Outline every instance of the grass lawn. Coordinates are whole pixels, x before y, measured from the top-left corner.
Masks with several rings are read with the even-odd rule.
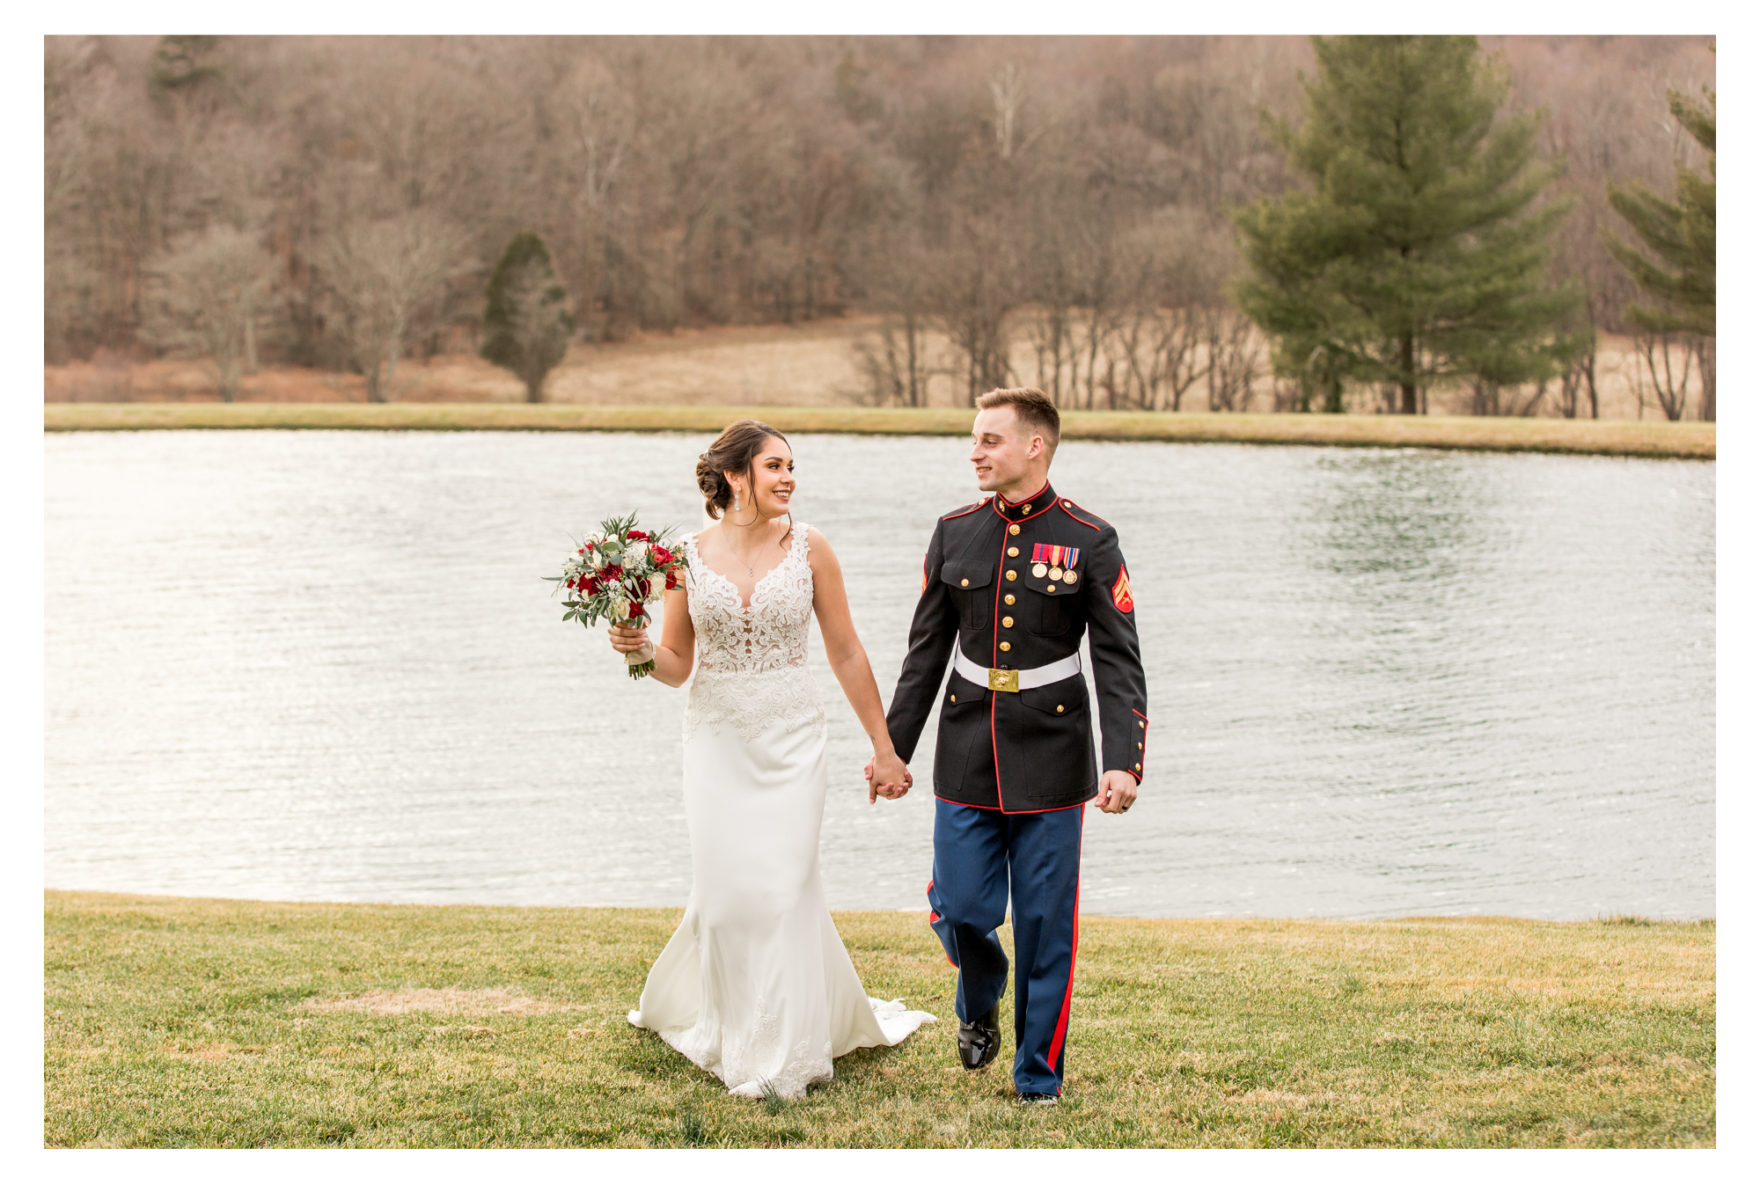
[[[1715,924],[1618,920],[1576,923],[1426,918],[1381,922],[1083,918],[1062,1105],[1038,1109],[1014,1104],[1006,1059],[976,1075],[962,1071],[954,1054],[953,972],[917,913],[838,913],[836,920],[867,990],[939,1016],[899,1048],[859,1051],[838,1060],[835,1079],[796,1103],[744,1101],[624,1018],[680,913],[670,910],[271,903],[51,891],[45,892],[45,1144],[53,1146],[918,1146],[1715,1146]]]
[[[942,434],[960,436],[970,431],[972,415],[967,409],[913,409],[772,405],[768,406],[521,404],[478,402],[319,403],[85,402],[44,404],[44,430],[228,429],[584,430],[682,431],[712,434],[740,417],[757,417],[788,433]],[[1390,446],[1716,459],[1715,423],[1534,418],[1296,414],[1144,413],[1071,410],[1063,414],[1064,437],[1151,441]]]

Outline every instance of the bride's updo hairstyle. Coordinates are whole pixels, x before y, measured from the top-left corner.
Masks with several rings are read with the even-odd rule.
[[[786,437],[776,429],[756,420],[746,419],[731,423],[699,458],[696,470],[698,487],[705,497],[705,510],[712,519],[720,519],[732,504],[733,490],[725,475],[725,471],[743,471],[750,482],[754,473],[755,459],[772,437],[788,442]]]

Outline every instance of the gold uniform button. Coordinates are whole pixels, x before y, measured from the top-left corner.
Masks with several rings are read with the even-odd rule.
[[[1062,713],[1065,709],[1064,705],[1058,705],[1056,709],[1057,713]]]
[[[1141,751],[1143,749],[1143,745],[1141,742],[1137,742],[1137,748]]]
[[[1056,584],[1048,584],[1046,588],[1047,593],[1055,593],[1056,589]]]
[[[1015,596],[1012,594],[1007,594],[1004,598],[1004,603],[1010,605],[1015,604]]]
[[[1016,571],[1011,569],[1006,572],[1005,576],[1007,580],[1012,581],[1017,580],[1017,575]]]
[[[1009,651],[1011,648],[1010,642],[1004,641],[999,644],[999,649],[1005,652]]]
[[[1134,764],[1135,769],[1140,772],[1141,770],[1141,762]]]
[[[956,696],[950,693],[949,700],[951,702],[956,702]]]
[[[1020,526],[1017,524],[1011,524],[1008,530],[1010,535],[1018,535],[1020,532]]]
[[[1006,616],[1002,618],[1002,625],[1006,628],[1012,628],[1014,621],[1011,616]]]
[[[1011,545],[1007,550],[1007,554],[1010,558],[1019,556],[1019,548]]]
[[[960,583],[961,587],[965,587],[969,586],[969,578],[962,578]]]
[[[1139,728],[1146,728],[1146,721],[1139,721]]]

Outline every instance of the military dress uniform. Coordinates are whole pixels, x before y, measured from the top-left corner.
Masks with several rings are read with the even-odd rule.
[[[974,1023],[991,1013],[1006,987],[1008,962],[996,933],[1012,899],[1016,967],[1014,1080],[1022,1096],[1060,1093],[1077,935],[1080,842],[1085,803],[1097,794],[1098,777],[1087,687],[1078,651],[1087,632],[1099,710],[1101,766],[1142,777],[1147,739],[1147,704],[1129,578],[1113,527],[1055,492],[1048,483],[1035,496],[1012,504],[999,494],[941,517],[930,540],[907,652],[886,720],[898,755],[909,761],[935,700],[941,701],[933,773],[936,810],[930,920],[950,960],[959,970],[955,1012],[963,1023]],[[950,651],[955,665],[942,683]]]

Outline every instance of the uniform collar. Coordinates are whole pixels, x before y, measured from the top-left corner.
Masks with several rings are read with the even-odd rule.
[[[1004,518],[1014,522],[1032,518],[1050,509],[1057,502],[1057,497],[1048,480],[1043,487],[1032,496],[1019,502],[1011,503],[1000,493],[993,497],[992,504],[995,511]]]

